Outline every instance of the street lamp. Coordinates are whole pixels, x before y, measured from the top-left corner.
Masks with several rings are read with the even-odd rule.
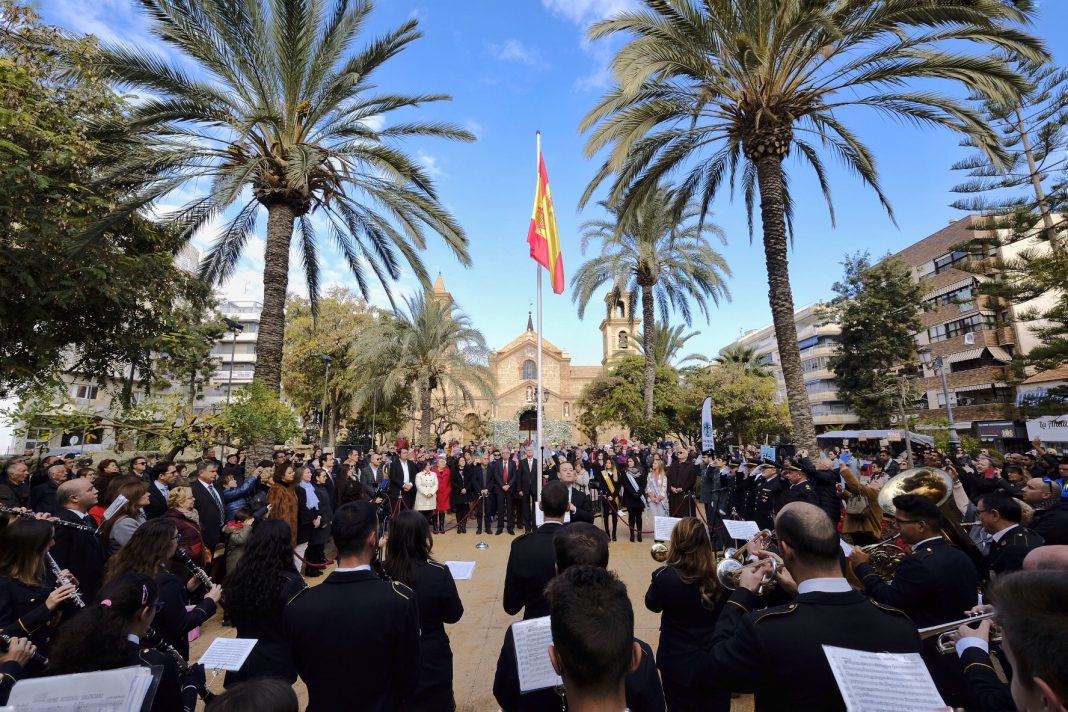
[[[929,348],[921,346],[917,351],[926,367],[936,370],[940,376],[942,385],[943,394],[947,411],[949,444],[951,451],[955,452],[956,448],[960,445],[960,440],[956,430],[956,425],[953,413],[943,359],[939,356],[933,356]]]
[[[328,386],[330,366],[332,362],[332,357],[327,354],[320,354],[320,358],[325,365],[324,392],[322,403],[322,407],[320,425],[320,446],[323,445],[325,437],[325,419],[327,414],[328,400]]]
[[[244,327],[240,322],[227,318],[223,318],[224,322],[226,323],[228,328],[233,333],[231,359],[229,366],[229,371],[226,404],[229,405],[231,396],[232,389],[233,371],[235,363],[236,353],[236,338],[239,333],[243,332]]]

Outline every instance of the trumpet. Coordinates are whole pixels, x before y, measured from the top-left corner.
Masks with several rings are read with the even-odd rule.
[[[657,542],[652,545],[650,552],[651,557],[658,563],[663,563],[667,559],[669,551],[668,546],[662,542]]]
[[[739,548],[728,547],[724,552],[725,558],[737,560],[739,563],[744,561],[745,555],[750,547],[765,549],[772,543],[775,538],[775,534],[767,528],[760,531]]]
[[[55,576],[59,585],[62,586],[74,584],[74,581],[69,577],[63,574],[62,570],[50,553],[45,554],[48,565]],[[70,598],[78,608],[85,608],[86,605],[79,592],[75,584],[75,589]]]
[[[775,577],[781,564],[777,557],[771,556],[770,558],[743,564],[732,558],[728,558],[721,561],[716,570],[717,577],[721,584],[730,591],[737,588],[740,582],[740,577],[743,571],[762,565],[767,561],[771,561],[771,569],[764,577],[756,593],[761,596],[767,590],[773,589],[776,585]]]
[[[962,625],[995,617],[995,610],[983,613],[975,614],[962,619],[924,628],[919,629],[920,638],[924,640],[937,636],[937,649],[942,654],[950,654],[955,652],[956,636],[957,629]],[[991,630],[990,643],[1001,643],[1000,629],[995,628]]]

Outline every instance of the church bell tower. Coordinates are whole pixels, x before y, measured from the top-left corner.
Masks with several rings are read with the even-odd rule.
[[[602,366],[607,366],[613,359],[629,355],[638,355],[635,341],[641,320],[633,318],[630,305],[631,297],[631,292],[623,292],[617,301],[611,292],[605,297],[606,315],[600,326],[603,342],[603,351]]]

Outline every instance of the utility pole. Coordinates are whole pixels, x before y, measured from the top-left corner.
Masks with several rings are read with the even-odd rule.
[[[224,321],[233,334],[232,341],[231,360],[229,366],[228,386],[227,391],[226,404],[229,405],[232,391],[233,371],[235,363],[236,351],[236,338],[239,333],[243,332],[244,327],[240,322],[224,317]]]
[[[898,381],[899,387],[899,413],[904,429],[904,434],[907,456],[907,465],[909,469],[914,468],[914,459],[912,446],[911,435],[905,409],[906,388],[905,390],[906,383],[904,377],[900,377]]]

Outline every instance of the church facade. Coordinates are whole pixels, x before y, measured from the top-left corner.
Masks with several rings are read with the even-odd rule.
[[[526,329],[505,345],[489,354],[488,365],[495,378],[496,388],[493,399],[477,398],[473,406],[466,405],[462,428],[454,427],[443,439],[457,438],[464,442],[478,438],[480,425],[486,438],[502,446],[523,442],[536,433],[537,335],[529,313]],[[569,352],[542,338],[543,436],[547,444],[566,442],[585,442],[589,437],[579,429],[576,403],[586,385],[601,375],[611,360],[636,352],[632,335],[637,336],[640,319],[632,318],[625,294],[624,300],[616,304],[605,303],[605,315],[599,326],[602,338],[602,359],[600,365],[574,365]],[[432,293],[435,299],[451,302],[452,298],[439,274]],[[601,439],[624,434],[605,431],[597,433]]]

